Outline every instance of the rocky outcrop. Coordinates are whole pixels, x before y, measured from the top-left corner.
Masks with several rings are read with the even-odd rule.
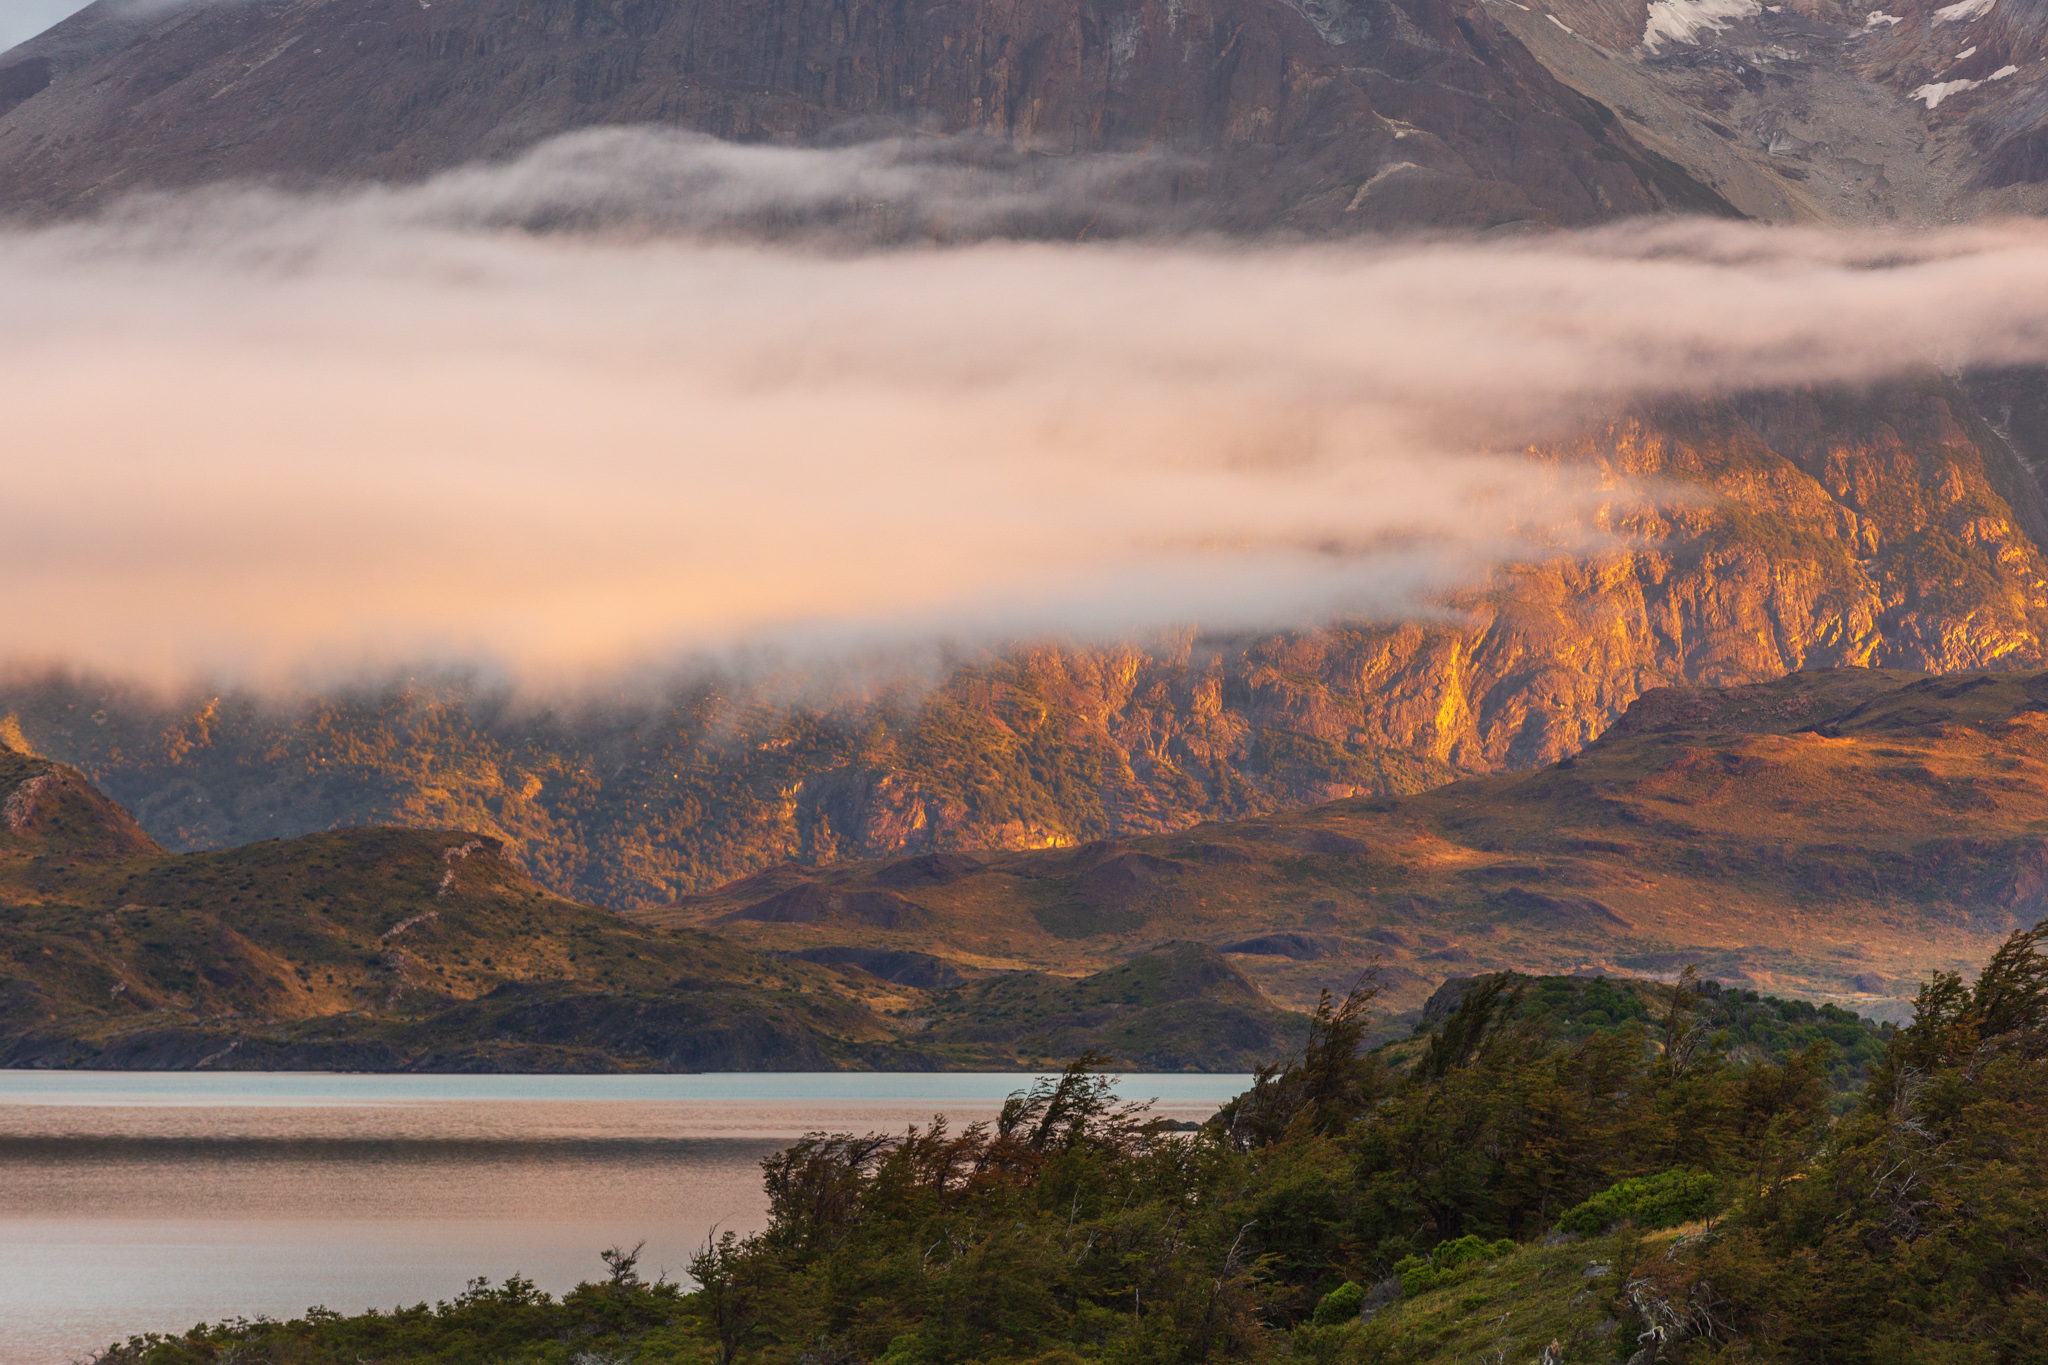
[[[0,841],[16,850],[29,850],[46,855],[100,859],[164,851],[125,810],[109,800],[75,770],[57,763],[20,753],[0,743]]]

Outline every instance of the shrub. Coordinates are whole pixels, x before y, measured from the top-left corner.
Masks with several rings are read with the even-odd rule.
[[[1314,1309],[1313,1320],[1318,1325],[1340,1324],[1360,1316],[1366,1291],[1360,1283],[1348,1281],[1323,1297]]]
[[[1624,1180],[1568,1211],[1559,1222],[1563,1230],[1589,1236],[1596,1235],[1615,1223],[1631,1222],[1644,1231],[1672,1227],[1712,1212],[1720,1202],[1716,1179],[1705,1172],[1680,1168],[1655,1175]]]
[[[1427,1257],[1409,1256],[1394,1265],[1394,1273],[1400,1278],[1404,1297],[1409,1297],[1456,1282],[1483,1262],[1497,1259],[1513,1251],[1516,1245],[1512,1238],[1489,1242],[1475,1235],[1468,1235],[1454,1240],[1439,1243]]]

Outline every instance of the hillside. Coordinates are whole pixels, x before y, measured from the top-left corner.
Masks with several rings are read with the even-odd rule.
[[[1537,768],[1577,752],[1651,687],[1756,683],[1796,670],[1849,664],[1936,672],[2048,666],[2044,505],[2025,460],[2041,457],[2038,395],[2017,375],[1896,385],[1860,394],[1795,394],[1637,413],[1538,454],[1677,488],[1681,496],[1661,508],[1612,508],[1614,528],[1634,538],[1601,557],[1515,565],[1430,620],[1242,637],[1198,633],[1112,646],[1043,646],[969,659],[948,676],[877,693],[837,693],[806,678],[685,675],[658,691],[548,699],[431,675],[289,699],[234,692],[170,697],[108,680],[44,674],[0,680],[0,710],[36,750],[81,768],[171,850],[207,849],[364,823],[472,829],[488,835],[555,894],[617,908],[654,907],[788,861],[812,864],[913,853],[1058,846],[1157,833],[1359,795],[1413,793],[1457,777]]]
[[[1393,1007],[1416,1007],[1443,977],[1480,971],[1670,973],[1689,963],[1730,985],[1844,1001],[1863,1013],[1895,1016],[1928,970],[1969,970],[2006,934],[2048,915],[2048,675],[1980,673],[1936,677],[1848,667],[1736,688],[1668,688],[1645,694],[1608,733],[1574,757],[1534,772],[1467,780],[1411,797],[1353,798],[1253,821],[1202,824],[1178,833],[1035,852],[921,856],[812,869],[781,867],[636,919],[714,929],[757,948],[813,949],[832,944],[912,947],[970,966],[1092,971],[1166,937],[1212,943],[1276,998],[1305,1007],[1324,986],[1341,991],[1377,960]]]
[[[451,831],[358,829],[200,854],[168,855],[74,771],[0,747],[0,1066],[401,1070],[761,1070],[1001,1068],[1026,1064],[1018,1052],[1094,1048],[1141,1069],[1245,1069],[1284,1054],[1300,1026],[1209,949],[1185,944],[1080,981],[954,982],[938,1026],[881,1015],[900,989],[861,968],[758,955],[712,934],[641,927],[542,891],[487,838]],[[1056,1030],[1043,1041],[979,1003],[993,992],[1031,1001],[1033,1021],[1054,1010]]]

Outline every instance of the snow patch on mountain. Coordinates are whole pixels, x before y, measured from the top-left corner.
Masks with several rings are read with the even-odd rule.
[[[1966,78],[1922,85],[1911,92],[1909,98],[1923,100],[1930,111],[1938,107],[1948,96],[1977,88],[1985,82]]]
[[[1963,22],[1976,19],[1988,13],[1993,7],[1997,0],[1958,0],[1960,2],[1935,10],[1935,18],[1937,22]]]
[[[1761,10],[1760,0],[1653,0],[1649,7],[1642,43],[1644,49],[1653,53],[1668,43],[1698,43],[1703,36],[1720,31],[1732,20],[1757,15]]]

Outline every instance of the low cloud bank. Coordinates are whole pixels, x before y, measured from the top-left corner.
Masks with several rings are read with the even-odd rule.
[[[1640,398],[1883,378],[1926,366],[2048,361],[2048,231],[2023,223],[1913,236],[1677,223],[1508,240],[1290,247],[1139,239],[910,247],[1087,219],[1140,229],[1170,197],[1171,166],[1109,159],[1050,166],[963,145],[872,144],[811,152],[735,147],[686,136],[614,130],[560,139],[509,165],[461,170],[417,186],[303,197],[245,188],[135,201],[94,222],[0,234],[0,358],[12,479],[0,515],[9,663],[53,662],[165,679],[205,672],[259,680],[424,657],[496,661],[531,677],[585,674],[751,642],[1115,635],[1177,622],[1248,628],[1411,612],[1506,561],[1599,547],[1602,508],[1648,495],[1514,452]]]

